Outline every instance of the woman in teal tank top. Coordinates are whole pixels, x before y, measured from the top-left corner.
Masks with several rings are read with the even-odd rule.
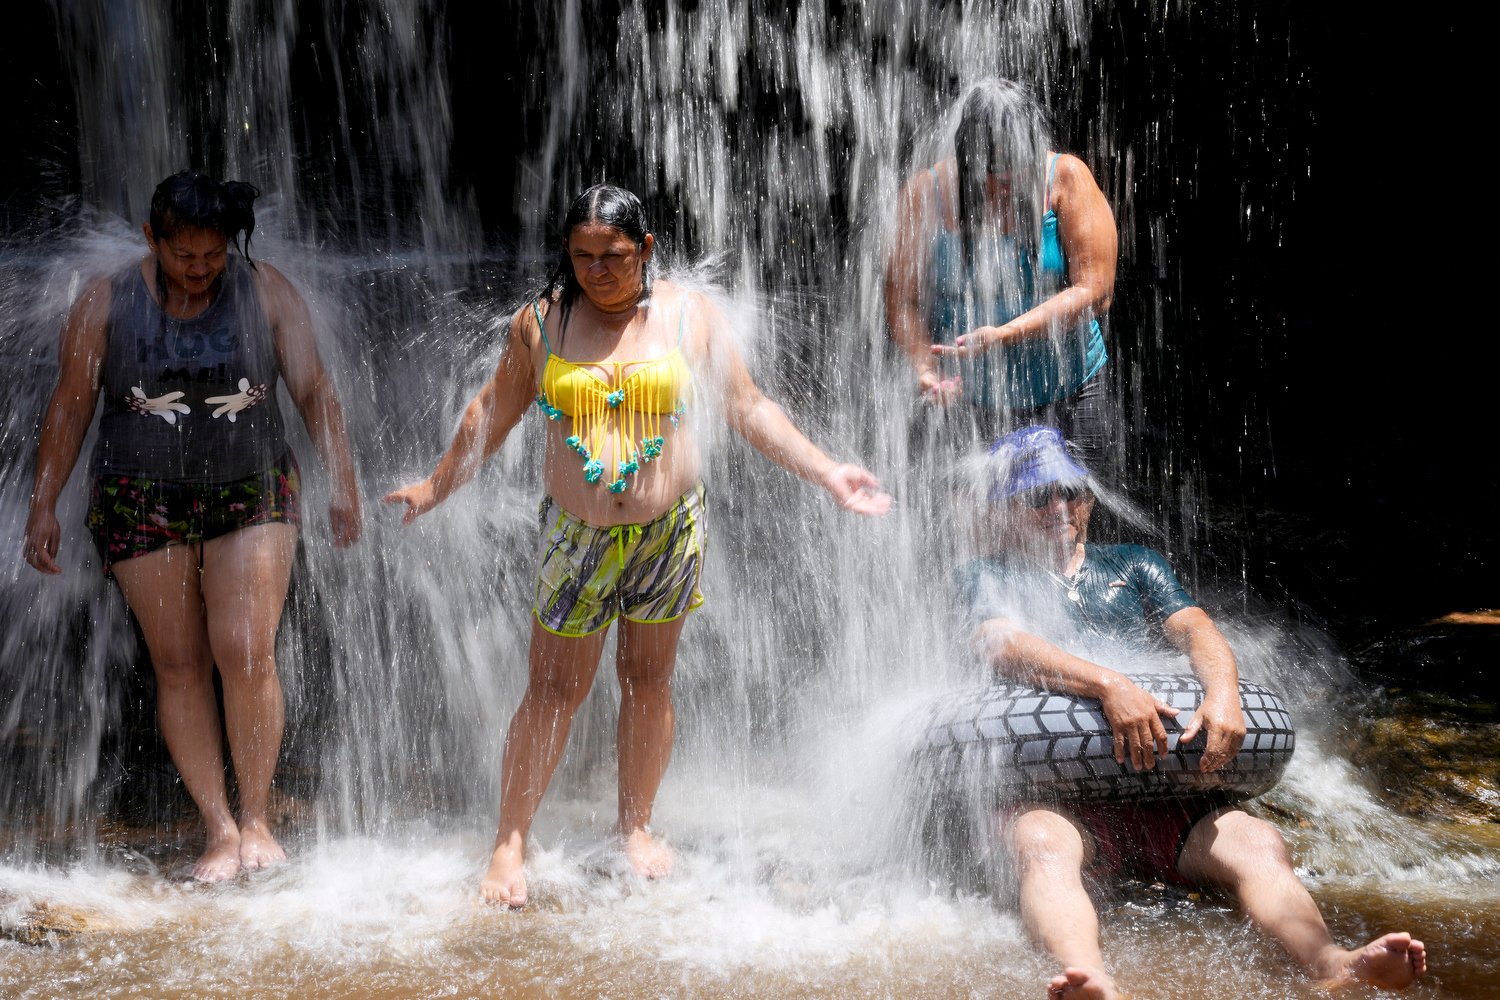
[[[1024,89],[1009,81],[989,79],[974,85],[957,105],[950,140],[939,142],[932,165],[914,173],[903,188],[893,249],[886,267],[886,308],[891,334],[916,369],[919,390],[930,403],[962,410],[973,418],[975,433],[987,438],[1012,427],[1043,421],[1062,428],[1071,443],[1094,467],[1105,467],[1113,419],[1106,401],[1104,370],[1109,359],[1100,321],[1110,307],[1118,239],[1112,211],[1087,166],[1075,156],[1056,153],[1039,109]]]

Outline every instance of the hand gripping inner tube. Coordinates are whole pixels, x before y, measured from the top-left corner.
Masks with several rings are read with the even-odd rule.
[[[1199,769],[1207,737],[1201,733],[1187,746],[1179,742],[1180,733],[1203,700],[1202,684],[1193,675],[1143,674],[1128,678],[1163,702],[1181,710],[1177,718],[1161,717],[1168,736],[1168,754],[1143,773],[1115,762],[1113,735],[1098,700],[1048,692],[1022,684],[1004,682],[948,695],[932,706],[918,753],[942,780],[967,784],[976,781],[1002,801],[1029,798],[1081,802],[1132,802],[1210,793],[1235,801],[1264,793],[1276,784],[1292,757],[1296,735],[1281,697],[1259,684],[1241,680],[1239,687],[1247,731],[1240,753],[1222,767],[1206,774]]]

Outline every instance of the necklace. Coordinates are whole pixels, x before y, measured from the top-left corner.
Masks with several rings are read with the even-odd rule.
[[[1075,603],[1081,603],[1081,596],[1078,589],[1077,574],[1067,577],[1049,570],[1047,575],[1066,590],[1068,599]]]

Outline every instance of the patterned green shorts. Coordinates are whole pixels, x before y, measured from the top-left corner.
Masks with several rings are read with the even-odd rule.
[[[86,522],[108,574],[111,565],[171,544],[190,544],[214,539],[244,527],[264,523],[300,524],[300,478],[295,460],[288,453],[273,467],[229,483],[190,483],[108,474],[94,478]]]
[[[704,599],[698,587],[706,538],[704,486],[700,484],[647,524],[600,527],[585,523],[544,498],[539,513],[541,532],[534,611],[540,624],[554,634],[575,637],[596,633],[621,616],[632,622],[655,623],[671,621],[700,606]]]

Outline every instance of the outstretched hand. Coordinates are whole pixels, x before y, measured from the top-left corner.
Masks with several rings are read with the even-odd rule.
[[[405,504],[406,508],[403,515],[402,525],[406,526],[418,517],[434,508],[441,501],[436,496],[430,480],[424,480],[418,483],[393,491],[382,498],[384,502],[394,504]]]
[[[1200,765],[1200,771],[1207,773],[1222,767],[1238,754],[1246,734],[1246,726],[1237,690],[1223,693],[1213,692],[1206,696],[1196,715],[1191,719],[1179,738],[1179,745],[1190,743],[1204,730],[1207,734],[1206,745]]]
[[[918,376],[919,391],[923,400],[932,405],[945,407],[962,399],[963,387],[962,378],[958,376],[943,377],[935,371],[927,371]]]
[[[934,356],[952,358],[973,358],[1001,345],[1004,339],[1001,329],[993,326],[982,326],[957,337],[952,345],[940,344],[933,344],[931,349]]]
[[[891,496],[881,490],[879,480],[869,471],[857,465],[845,463],[833,466],[824,476],[821,483],[843,509],[866,516],[883,516],[891,507],[893,500]]]

